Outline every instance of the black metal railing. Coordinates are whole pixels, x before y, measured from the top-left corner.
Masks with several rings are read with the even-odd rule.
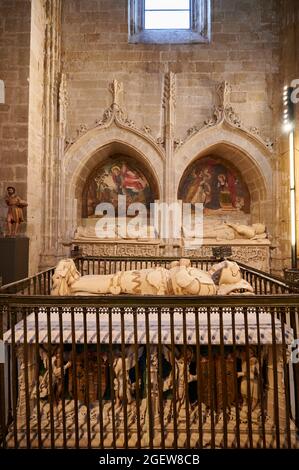
[[[52,268],[49,268],[35,275],[4,285],[0,287],[0,294],[7,294],[30,295],[34,296],[37,295],[51,295],[52,277],[54,273],[55,267]]]
[[[173,261],[179,258],[166,258],[150,257],[146,258],[138,257],[131,258],[117,257],[113,256],[100,258],[100,257],[83,256],[75,258],[76,265],[81,275],[92,274],[113,274],[119,271],[126,270],[144,269],[156,266],[167,267]],[[248,266],[238,262],[244,279],[248,281],[253,286],[255,294],[281,294],[294,293],[298,292],[298,285],[280,278]],[[52,276],[55,268],[53,267],[25,279],[14,282],[0,287],[0,294],[38,295],[50,295],[51,291]],[[220,260],[212,258],[203,259],[191,258],[191,265],[200,269],[207,271]]]
[[[2,288],[0,295],[0,337],[5,343],[5,364],[0,364],[1,428],[0,438],[2,447],[27,448],[202,448],[233,447],[296,448],[299,407],[299,374],[293,340],[299,337],[299,295],[287,293],[291,290],[280,280],[241,265],[243,275],[261,295],[193,297],[173,296],[84,296],[55,297],[50,295],[52,269],[39,274],[35,282],[32,278],[12,284],[15,293],[10,293],[11,285]],[[113,273],[120,269],[138,269],[172,261],[155,259],[151,260],[108,258],[106,268],[102,259],[80,257],[76,262],[81,274]],[[196,265],[206,270],[214,260],[191,260]]]

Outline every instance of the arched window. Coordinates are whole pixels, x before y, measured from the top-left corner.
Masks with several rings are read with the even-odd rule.
[[[129,42],[134,43],[202,43],[210,41],[211,21],[211,0],[128,0],[129,8]]]
[[[191,0],[144,0],[144,29],[147,30],[175,29],[180,30],[190,30],[191,20],[190,16],[191,12]]]

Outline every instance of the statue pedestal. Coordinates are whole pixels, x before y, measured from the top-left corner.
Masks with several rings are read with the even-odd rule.
[[[29,238],[25,237],[16,237],[14,238],[0,238],[0,284],[4,285],[27,277],[28,275],[29,249]]]

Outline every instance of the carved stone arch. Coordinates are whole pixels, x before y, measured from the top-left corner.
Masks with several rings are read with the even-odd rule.
[[[271,156],[271,152],[241,131],[229,128],[225,126],[220,126],[217,128],[207,128],[197,133],[186,141],[183,145],[176,150],[174,159],[176,168],[175,189],[176,196],[178,193],[179,185],[186,169],[196,160],[208,155],[214,155],[226,160],[235,166],[240,172],[249,190],[251,198],[251,210],[252,222],[262,221],[266,223],[271,231],[272,218],[271,208],[273,189],[272,172],[270,160]]]
[[[160,170],[163,168],[164,152],[158,146],[153,144],[150,140],[131,129],[123,128],[116,125],[113,125],[107,128],[96,127],[87,131],[68,148],[63,158],[65,171],[66,171],[73,175],[74,170],[80,165],[84,165],[88,161],[89,157],[102,147],[113,142],[117,142],[121,143],[129,148],[135,149],[138,154],[142,155],[157,176],[161,174]]]
[[[117,154],[123,154],[136,160],[148,171],[148,175],[155,188],[155,194],[160,198],[164,196],[163,179],[164,167],[163,154],[157,151],[155,147],[151,145],[149,141],[134,133],[113,125],[105,129],[99,129],[95,128],[87,132],[77,140],[66,152],[62,163],[64,179],[61,190],[61,196],[65,203],[61,205],[61,211],[65,206],[65,212],[60,215],[65,224],[63,231],[63,238],[71,238],[81,216],[81,205],[83,188],[87,178],[96,167],[107,158]]]

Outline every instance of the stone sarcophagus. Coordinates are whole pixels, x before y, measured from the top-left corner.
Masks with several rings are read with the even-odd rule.
[[[224,261],[204,271],[192,266],[189,260],[176,261],[168,267],[160,266],[95,275],[81,276],[72,260],[61,260],[53,275],[52,293],[42,305],[29,304],[19,319],[19,307],[12,309],[10,327],[3,336],[10,358],[9,366],[16,390],[13,395],[7,445],[25,447],[103,447],[107,448],[164,447],[296,447],[296,430],[293,418],[294,376],[288,359],[294,333],[290,320],[291,310],[265,296],[254,295],[252,286],[242,278],[239,266],[234,262]]]
[[[76,445],[77,439],[80,446],[130,447],[155,445],[172,448],[175,442],[180,447],[247,447],[276,447],[277,431],[283,447],[289,435],[290,446],[296,446],[295,427],[286,406],[286,373],[290,370],[285,360],[289,345],[292,341],[292,330],[271,315],[270,310],[249,310],[244,307],[239,309],[197,306],[179,307],[110,307],[80,306],[72,308],[65,306],[62,312],[53,306],[28,315],[24,333],[24,321],[19,322],[5,334],[5,342],[9,348],[14,344],[17,354],[18,397],[14,419],[7,437],[7,446],[15,446],[15,427],[19,446],[26,446],[29,431],[31,446],[37,446],[39,433],[44,447],[51,446],[52,440],[56,447]],[[36,315],[38,319],[38,339],[36,335]]]

